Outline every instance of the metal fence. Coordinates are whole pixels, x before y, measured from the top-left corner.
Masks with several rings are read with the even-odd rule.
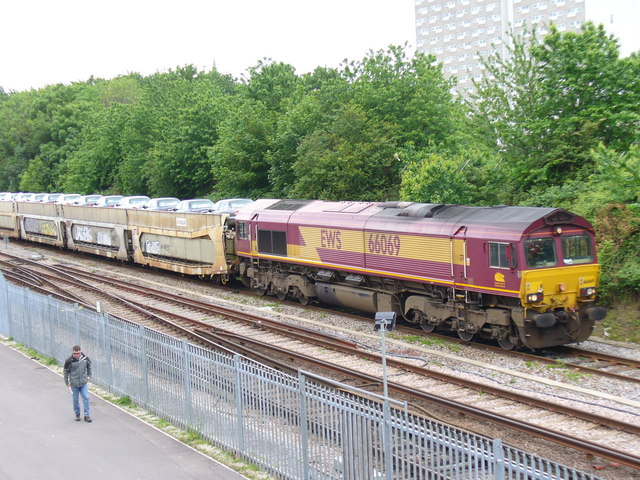
[[[144,327],[51,298],[7,283],[0,273],[0,333],[62,363],[68,355],[73,344],[81,344],[92,360],[92,381],[116,394],[130,397],[135,403],[178,426],[195,432],[214,445],[234,453],[279,478],[307,480],[470,479],[575,479],[594,480],[598,478],[505,445],[498,439],[490,439],[410,414],[405,405],[366,393],[366,397],[349,386],[328,387],[315,376],[304,372],[291,376],[240,356],[213,352]]]

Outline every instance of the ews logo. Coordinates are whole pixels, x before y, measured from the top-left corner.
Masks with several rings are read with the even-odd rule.
[[[333,230],[321,229],[320,236],[321,244],[321,248],[332,249],[336,249],[338,250],[342,249],[341,231],[337,230]]]

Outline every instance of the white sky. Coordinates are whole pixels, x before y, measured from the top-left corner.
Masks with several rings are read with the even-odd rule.
[[[208,72],[214,64],[221,73],[229,73],[237,77],[264,57],[291,64],[299,74],[311,71],[317,66],[338,67],[342,59],[361,60],[369,50],[385,49],[390,45],[409,44],[408,53],[412,55],[415,45],[414,0],[23,0],[0,2],[0,85],[6,91],[20,91],[52,84],[86,80],[91,76],[105,78],[136,72],[146,75],[190,64]]]
[[[371,50],[385,49],[390,45],[409,45],[407,52],[412,55],[415,47],[415,0],[5,0],[0,2],[0,85],[6,91],[20,91],[52,84],[86,80],[90,77],[111,78],[133,72],[146,75],[190,64],[208,72],[215,63],[218,71],[238,77],[264,57],[291,64],[299,74],[311,71],[317,66],[338,67],[343,59],[360,60]],[[588,16],[603,22],[621,40],[623,56],[640,47],[640,36],[637,29],[640,0],[588,0],[585,4]]]

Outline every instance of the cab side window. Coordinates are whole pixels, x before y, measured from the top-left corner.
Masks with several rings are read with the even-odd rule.
[[[238,231],[238,238],[242,239],[246,239],[247,237],[247,226],[245,222],[239,222],[237,227]]]
[[[511,253],[510,244],[506,243],[489,242],[489,263],[491,268],[499,268],[508,269],[512,267],[510,264],[509,255]],[[515,259],[513,259],[514,263],[515,268]]]

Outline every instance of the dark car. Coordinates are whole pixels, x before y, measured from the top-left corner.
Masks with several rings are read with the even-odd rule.
[[[142,208],[149,211],[174,211],[177,206],[180,202],[179,198],[171,197],[160,197],[151,199],[145,203]]]
[[[182,200],[173,211],[181,213],[208,213],[213,209],[214,204],[211,200],[207,199],[191,199],[187,200]]]
[[[212,213],[221,214],[228,214],[234,216],[238,211],[238,210],[247,205],[254,203],[253,200],[244,198],[234,198],[230,199],[223,199],[216,202],[212,210]]]

